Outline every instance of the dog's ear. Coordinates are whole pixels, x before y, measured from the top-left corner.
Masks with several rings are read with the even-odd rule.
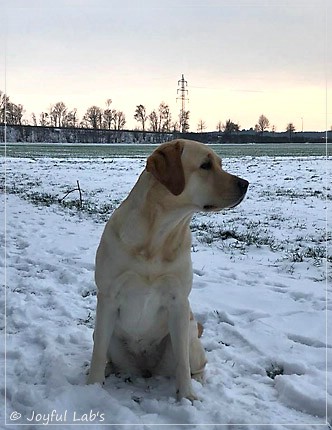
[[[185,184],[184,172],[181,159],[181,155],[183,151],[183,145],[178,141],[163,145],[152,153],[147,160],[146,170],[149,172],[173,194],[177,196],[183,192]]]

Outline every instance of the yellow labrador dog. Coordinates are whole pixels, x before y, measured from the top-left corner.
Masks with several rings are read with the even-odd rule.
[[[177,399],[186,398],[192,401],[197,398],[192,386],[191,377],[202,378],[206,361],[205,353],[199,338],[202,330],[191,313],[188,297],[192,287],[191,236],[189,226],[193,213],[200,211],[215,211],[236,206],[244,199],[249,183],[222,170],[221,160],[208,146],[194,141],[176,140],[160,145],[147,160],[146,167],[127,198],[113,214],[106,225],[97,251],[95,277],[98,293],[96,321],[94,335],[94,345],[88,383],[104,383],[107,362],[113,371],[127,374],[175,376]]]

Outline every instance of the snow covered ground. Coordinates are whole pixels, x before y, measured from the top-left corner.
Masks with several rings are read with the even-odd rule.
[[[92,338],[96,301],[93,277],[95,252],[106,220],[132,187],[145,164],[144,159],[62,159],[42,158],[32,159],[6,158],[8,195],[1,194],[1,216],[3,220],[5,198],[7,203],[6,284],[7,339],[6,390],[2,386],[1,395],[6,398],[6,420],[12,429],[26,423],[31,430],[38,424],[76,424],[83,428],[109,428],[107,424],[125,424],[121,428],[153,429],[162,424],[173,424],[175,429],[183,423],[194,429],[223,424],[232,428],[305,429],[327,428],[332,416],[332,331],[326,333],[326,317],[332,318],[330,258],[327,264],[325,256],[327,242],[331,256],[331,234],[326,235],[326,205],[331,209],[331,191],[326,192],[325,168],[331,173],[330,162],[318,157],[299,158],[246,157],[224,160],[224,169],[250,180],[248,196],[238,208],[219,214],[198,214],[192,222],[193,238],[192,257],[195,271],[194,284],[190,299],[194,313],[204,326],[203,342],[208,359],[205,384],[193,383],[201,401],[176,403],[174,396],[174,381],[161,378],[139,379],[108,378],[105,388],[84,385],[92,349]],[[71,193],[59,204],[59,199],[76,186],[77,179],[83,191],[83,209],[78,209],[78,191]],[[1,252],[0,271],[5,273],[5,255]],[[4,224],[1,223],[1,243],[4,243]]]

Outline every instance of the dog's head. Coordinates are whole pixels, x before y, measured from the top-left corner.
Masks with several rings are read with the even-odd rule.
[[[159,146],[147,160],[146,170],[174,196],[178,196],[176,200],[181,204],[189,205],[193,206],[193,210],[200,211],[217,211],[226,208],[231,208],[236,206],[242,201],[245,196],[249,183],[245,180],[225,172],[222,168],[222,163],[220,157],[206,145],[194,141],[184,140],[181,139],[166,143]]]

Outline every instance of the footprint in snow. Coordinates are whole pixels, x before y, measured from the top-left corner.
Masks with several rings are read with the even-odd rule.
[[[193,288],[196,289],[201,289],[206,288],[208,284],[205,282],[203,282],[197,281],[193,283]]]
[[[311,293],[293,292],[289,294],[291,298],[295,301],[304,300],[311,301],[313,297],[313,294]]]
[[[289,340],[290,340],[296,343],[299,343],[306,346],[317,348],[326,348],[324,347],[331,349],[332,345],[328,344],[327,345],[323,342],[320,341],[316,339],[312,339],[308,337],[303,336],[294,334],[288,334],[287,336]]]

